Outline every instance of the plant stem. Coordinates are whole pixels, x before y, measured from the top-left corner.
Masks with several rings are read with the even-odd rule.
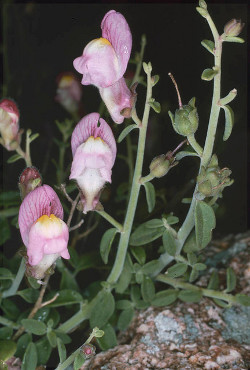
[[[25,259],[23,258],[22,257],[21,262],[18,271],[14,280],[11,286],[8,290],[4,291],[2,295],[2,298],[6,298],[15,295],[19,287],[24,275],[26,266],[25,265]]]
[[[202,147],[198,144],[194,136],[194,134],[187,136],[187,138],[189,143],[200,157],[202,156],[203,151]]]
[[[142,184],[144,184],[150,181],[156,177],[152,174],[150,172],[147,176],[141,177],[140,182]]]
[[[232,304],[237,303],[237,299],[233,295],[213,290],[199,287],[193,285],[182,281],[178,279],[171,278],[166,275],[161,274],[156,277],[156,280],[170,285],[174,287],[174,288],[178,288],[186,290],[201,291],[202,295],[207,297],[212,298],[220,299]]]
[[[104,210],[102,211],[96,211],[96,212],[109,222],[111,224],[115,227],[116,227],[119,232],[122,233],[123,233],[123,226],[118,222],[111,216],[106,212]]]
[[[16,152],[25,160],[26,164],[27,167],[31,167],[32,165],[31,159],[30,156],[26,155],[28,154],[26,153],[21,149],[20,145],[16,148]]]
[[[139,135],[137,155],[132,185],[127,211],[124,224],[123,232],[121,235],[117,253],[115,262],[112,270],[107,280],[111,284],[115,284],[117,281],[122,271],[127,251],[128,244],[138,200],[139,193],[141,185],[140,181],[142,170],[145,146],[146,136],[147,127],[150,109],[148,102],[152,95],[151,68],[148,68],[147,77],[147,89],[146,100],[142,123],[139,129]]]
[[[139,61],[137,65],[135,74],[131,85],[132,85],[136,82],[138,82],[141,70],[142,64],[144,53],[145,48],[146,44],[146,36],[144,35],[142,35],[141,40],[141,48],[139,56]]]

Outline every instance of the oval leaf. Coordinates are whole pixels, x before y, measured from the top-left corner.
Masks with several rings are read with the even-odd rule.
[[[160,113],[161,111],[161,106],[159,102],[155,101],[151,101],[147,103],[153,108],[153,109],[156,113]]]
[[[214,55],[214,51],[215,45],[213,41],[209,40],[203,40],[201,43],[201,45],[207,49],[208,51]]]
[[[137,247],[131,247],[130,249],[132,254],[135,258],[139,264],[143,265],[145,263],[146,259],[146,254],[144,248],[139,246],[135,246]]]
[[[160,237],[163,233],[165,229],[163,226],[159,227],[147,227],[148,223],[150,223],[150,221],[149,221],[142,224],[138,227],[136,229],[132,234],[130,238],[130,245],[135,246],[139,246],[147,244],[155,240]]]
[[[151,213],[155,206],[155,189],[152,183],[148,182],[143,184],[145,189],[146,194],[146,198],[148,207],[148,212]]]
[[[212,69],[205,69],[202,74],[201,77],[202,80],[209,81],[213,79],[218,72]]]
[[[37,335],[41,335],[45,334],[47,329],[45,324],[43,322],[32,319],[23,319],[21,322],[25,329],[33,334]]]
[[[80,369],[82,365],[83,365],[86,360],[84,354],[80,352],[80,353],[77,354],[74,361],[73,369],[76,370]]]
[[[37,361],[37,352],[35,344],[31,342],[28,346],[25,352],[22,365],[21,370],[34,370],[36,369]]]
[[[176,278],[177,277],[184,275],[184,274],[187,270],[187,266],[188,267],[185,263],[177,263],[171,267],[167,270],[168,276]]]
[[[158,260],[153,260],[147,263],[143,266],[142,265],[141,271],[145,274],[149,275],[153,275],[154,274],[156,270],[160,269],[162,266],[161,262]]]
[[[190,151],[181,151],[177,153],[175,157],[176,159],[176,161],[178,161],[185,157],[190,156],[194,156],[199,157],[199,156],[196,152]]]
[[[166,252],[171,256],[175,256],[176,252],[176,245],[175,240],[172,233],[168,230],[165,230],[163,234],[163,245]]]
[[[115,303],[113,295],[108,291],[102,290],[102,291],[98,293],[98,298],[96,303],[92,310],[90,317],[90,324],[91,328],[98,327],[102,327],[106,324],[113,313],[115,308]]]
[[[179,291],[177,290],[172,289],[168,289],[168,290],[161,291],[155,294],[155,296],[151,303],[153,305],[151,306],[159,307],[166,306],[172,304],[177,299]]]
[[[38,364],[41,364],[46,365],[50,357],[52,351],[52,347],[51,347],[49,342],[47,338],[45,337],[40,338],[35,344],[37,352],[37,360]]]
[[[12,155],[9,159],[8,157],[7,163],[13,163],[22,158],[22,156],[18,154],[16,154]]]
[[[238,294],[236,295],[237,303],[238,303],[244,306],[250,306],[250,296],[249,296],[242,294]]]
[[[2,361],[6,361],[14,355],[16,351],[17,345],[14,341],[10,340],[0,340],[0,360],[3,360],[1,361],[0,362],[0,366]]]
[[[58,292],[59,294],[59,295],[55,301],[49,304],[49,307],[57,307],[62,306],[79,303],[83,301],[83,298],[80,293],[70,290],[63,290]],[[55,295],[55,293],[54,293],[50,295],[50,298],[53,298]]]
[[[233,36],[228,36],[224,38],[224,41],[228,42],[243,43],[245,42],[245,40],[239,37]]]
[[[199,249],[201,249],[205,248],[210,241],[212,236],[212,231],[215,227],[216,223],[216,221],[213,208],[203,201],[197,201],[195,209],[195,225],[196,243]]]
[[[135,124],[131,124],[133,125],[130,125],[123,129],[123,130],[119,136],[117,140],[118,144],[119,143],[134,129],[139,127]]]
[[[219,278],[218,273],[217,271],[213,271],[211,275],[209,281],[207,289],[208,287],[208,289],[217,290],[219,286]]]
[[[150,277],[148,276],[144,276],[143,279],[141,287],[141,291],[142,297],[145,302],[151,302],[155,295],[155,289],[154,284]]]
[[[102,338],[97,338],[97,341],[99,345],[102,350],[107,350],[116,346],[117,345],[117,341],[115,332],[112,326],[108,323],[102,328],[104,332],[104,336],[100,337]]]
[[[196,290],[183,290],[179,292],[178,298],[185,302],[192,302],[196,303],[200,301],[202,297],[202,292],[198,289]]]
[[[117,229],[115,228],[111,228],[105,232],[101,240],[100,247],[100,252],[102,259],[105,264],[107,264],[110,251]]]
[[[26,302],[31,303],[35,303],[39,296],[39,291],[35,290],[31,288],[28,288],[21,291],[18,291],[17,294],[23,298]]]
[[[133,318],[134,314],[134,310],[133,308],[129,308],[124,310],[123,310],[120,315],[117,324],[117,326],[119,330],[126,330]]]
[[[231,107],[227,105],[221,107],[225,110],[225,128],[223,137],[223,141],[225,141],[230,137],[234,123],[234,113]]]

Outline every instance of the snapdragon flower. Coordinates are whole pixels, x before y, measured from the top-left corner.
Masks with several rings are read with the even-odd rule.
[[[19,219],[18,219],[22,240],[27,249],[28,265],[28,269],[32,276],[38,279],[44,278],[46,272],[55,262],[60,256],[66,259],[70,258],[67,247],[69,236],[69,231],[67,226],[63,220],[63,208],[57,195],[53,189],[47,185],[43,185],[30,192],[24,199],[19,210]]]
[[[111,175],[116,155],[116,143],[110,126],[102,119],[98,113],[92,113],[82,118],[75,128],[72,134],[71,143],[73,158],[71,170],[70,179],[75,179],[80,190],[82,204],[84,213],[94,209],[98,203],[101,190],[106,182],[111,182]]]
[[[81,83],[84,85],[93,85],[98,87],[102,98],[107,107],[112,118],[117,123],[122,123],[124,119],[123,112],[126,112],[125,116],[128,117],[134,104],[134,96],[128,88],[123,77],[129,60],[132,46],[132,36],[128,25],[123,15],[111,9],[104,17],[101,23],[102,37],[93,40],[84,48],[82,56],[75,59],[73,63],[76,70],[83,75]]]
[[[1,137],[0,142],[7,150],[11,151],[16,149],[20,142],[21,137],[21,133],[19,131],[19,119],[20,115],[17,106],[13,100],[9,99],[3,99],[0,103],[0,129]]]

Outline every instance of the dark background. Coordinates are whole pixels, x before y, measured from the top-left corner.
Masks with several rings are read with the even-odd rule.
[[[177,107],[177,97],[173,86],[168,76],[168,72],[172,71],[178,83],[184,105],[195,95],[200,119],[200,126],[197,133],[197,140],[203,145],[208,122],[212,95],[212,82],[201,81],[200,77],[203,69],[213,67],[213,56],[200,45],[201,40],[212,38],[207,22],[195,10],[196,3],[177,3],[171,3],[81,4],[45,4],[33,3],[4,5],[4,83],[7,87],[7,96],[13,98],[17,103],[21,113],[20,126],[40,133],[40,138],[31,144],[32,162],[41,170],[45,183],[51,184],[55,171],[51,161],[52,157],[56,158],[56,150],[50,151],[49,157],[46,156],[53,144],[53,137],[57,132],[54,119],[63,120],[67,114],[59,104],[54,101],[57,75],[64,71],[74,71],[72,63],[73,59],[81,54],[85,45],[93,39],[101,36],[100,23],[105,13],[111,9],[121,12],[125,17],[131,29],[133,39],[132,58],[140,48],[140,39],[143,32],[148,37],[144,60],[152,62],[154,74],[160,74],[160,80],[153,92],[154,96],[162,105],[162,115],[151,112],[144,174],[148,174],[148,166],[153,157],[175,148],[183,138],[174,133],[167,112],[169,108],[173,113]],[[224,43],[222,62],[222,97],[235,87],[238,91],[238,96],[230,105],[235,113],[235,125],[231,136],[225,144],[222,140],[224,125],[224,112],[221,111],[215,151],[218,155],[221,168],[228,167],[232,170],[235,181],[233,186],[225,189],[217,222],[217,231],[223,233],[245,231],[247,227],[247,44]],[[163,179],[154,180],[155,187],[169,187],[169,198],[175,190],[180,190],[184,185],[197,172],[197,163],[195,159],[186,158]],[[245,24],[247,20],[247,6],[243,4],[228,4],[208,4],[210,13],[220,33],[222,33],[224,24],[232,18],[241,19]],[[20,161],[3,167],[3,190],[16,189],[16,184],[24,164]],[[84,86],[83,91],[83,102],[86,113],[97,111],[100,101],[98,90],[92,86]],[[113,192],[120,170],[125,171],[117,158],[113,171]],[[145,89],[142,85],[138,89],[138,111],[142,113]],[[4,163],[11,154],[4,149],[3,156]],[[246,39],[246,25],[240,36]],[[118,144],[118,152],[124,150],[124,146]],[[187,206],[181,205],[183,212],[187,212]],[[133,70],[134,66],[130,64],[128,68]],[[42,172],[47,167],[46,173]]]

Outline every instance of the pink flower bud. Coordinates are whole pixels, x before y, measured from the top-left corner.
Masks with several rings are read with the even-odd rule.
[[[226,25],[224,27],[224,32],[226,35],[227,36],[234,37],[238,36],[241,32],[244,26],[244,23],[240,22],[242,21],[240,20],[233,19],[226,23]]]
[[[57,78],[57,85],[58,87],[56,93],[55,100],[61,104],[65,109],[67,111],[72,114],[79,112],[79,111],[81,107],[82,87],[80,83],[76,77],[72,72],[65,72],[60,74]]]
[[[1,143],[8,151],[15,150],[18,145],[20,141],[21,136],[19,130],[19,125],[18,123],[20,115],[16,104],[12,100],[8,99],[3,99],[0,103],[0,127],[1,139]]]
[[[93,357],[95,354],[96,349],[94,345],[90,344],[84,344],[81,349],[81,351],[83,354],[86,360],[87,359]]]
[[[106,181],[107,182],[111,182],[111,174],[116,155],[116,143],[111,129],[107,123],[102,119],[98,113],[91,113],[83,118],[77,125],[72,134],[71,142],[73,157],[70,178],[76,180],[81,193],[81,198],[83,206],[83,212],[86,213],[95,208],[99,200],[100,193]]]
[[[32,167],[28,167],[24,170],[20,176],[18,186],[19,186],[21,198],[24,199],[26,195],[32,191],[37,187],[42,185],[42,179],[40,174],[38,170],[33,166]]]
[[[22,239],[24,244],[27,248],[28,264],[31,275],[37,279],[42,279],[49,268],[60,256],[66,259],[70,258],[67,248],[69,233],[67,225],[63,221],[63,208],[57,195],[53,189],[47,185],[42,185],[31,192],[24,198],[19,211],[19,218],[18,220]]]

